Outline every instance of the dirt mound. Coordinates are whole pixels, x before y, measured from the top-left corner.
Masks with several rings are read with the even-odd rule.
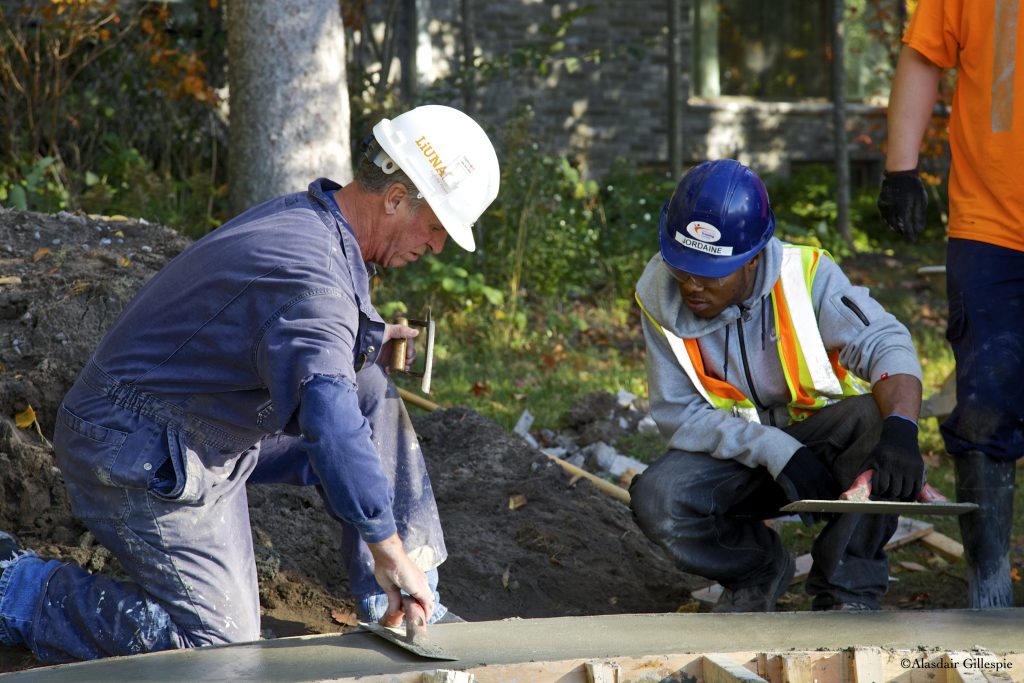
[[[442,568],[446,600],[456,612],[475,619],[566,616],[610,613],[672,611],[689,599],[687,587],[682,576],[642,534],[634,524],[626,507],[601,493],[585,480],[572,486],[566,474],[543,455],[487,418],[465,408],[440,411],[414,420],[430,470],[449,548],[449,559]]]
[[[454,611],[469,620],[674,610],[700,580],[677,573],[632,523],[627,509],[584,482],[575,483],[537,451],[491,421],[465,408],[415,416],[444,525],[450,558],[442,568],[442,596]],[[0,529],[12,531],[41,556],[70,559],[91,570],[120,574],[119,566],[72,515],[52,451],[41,435],[50,435],[57,406],[103,333],[142,284],[165,263],[189,244],[187,240],[169,229],[140,221],[102,220],[64,213],[54,217],[0,208],[0,279],[0,333]],[[340,554],[340,534],[314,490],[280,486],[250,486],[250,508],[266,636],[279,636],[344,630],[353,620]],[[0,649],[0,672],[32,665],[25,649]],[[42,431],[14,428],[14,416],[32,406]]]

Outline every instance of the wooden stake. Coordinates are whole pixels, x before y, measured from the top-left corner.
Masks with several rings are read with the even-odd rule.
[[[932,532],[922,537],[921,541],[943,556],[954,561],[958,561],[963,559],[963,548],[962,544],[936,531]]]
[[[615,662],[586,662],[585,667],[587,679],[587,683],[620,683],[621,667]]]
[[[432,412],[440,408],[438,404],[421,397],[402,388],[398,388],[400,397],[406,402],[426,410]]]
[[[704,683],[768,683],[765,679],[742,666],[731,661],[720,655],[707,654],[703,656],[702,671]]]

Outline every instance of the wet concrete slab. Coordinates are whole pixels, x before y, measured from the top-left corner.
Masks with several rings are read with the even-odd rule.
[[[299,683],[421,671],[591,658],[636,657],[667,654],[836,650],[865,647],[962,651],[979,647],[997,654],[1024,653],[1024,609],[997,610],[899,611],[848,613],[702,614],[619,615],[465,623],[434,626],[428,632],[432,643],[461,658],[456,663],[421,659],[369,633],[297,637],[84,662],[0,675],[1,683],[98,683],[169,680],[184,683],[223,681],[260,681]]]

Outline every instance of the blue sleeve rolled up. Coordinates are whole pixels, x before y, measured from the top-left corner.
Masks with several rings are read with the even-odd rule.
[[[360,410],[355,386],[347,379],[316,374],[301,387],[298,415],[302,435],[302,443],[329,502],[338,516],[355,526],[363,540],[368,543],[380,542],[397,532],[392,509],[393,492],[382,469],[379,456],[372,442],[370,426]]]

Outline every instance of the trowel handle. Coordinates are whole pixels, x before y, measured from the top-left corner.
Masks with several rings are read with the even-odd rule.
[[[874,469],[868,469],[863,472],[857,477],[849,488],[839,496],[839,500],[865,501],[870,499],[871,489],[871,481],[875,471]]]
[[[868,469],[859,475],[847,491],[840,495],[840,500],[846,500],[865,501],[870,499],[871,489],[871,480],[874,474],[874,469]],[[925,483],[915,502],[928,503],[936,503],[949,502],[949,499],[927,483]]]
[[[411,642],[418,642],[427,640],[427,631],[426,626],[427,620],[424,609],[418,601],[411,597],[404,596],[402,603],[405,616],[406,630],[406,639]]]
[[[407,338],[396,338],[392,340],[392,354],[390,368],[396,371],[406,371],[407,342]],[[394,323],[402,325],[408,325],[410,321],[405,317],[397,317]]]

